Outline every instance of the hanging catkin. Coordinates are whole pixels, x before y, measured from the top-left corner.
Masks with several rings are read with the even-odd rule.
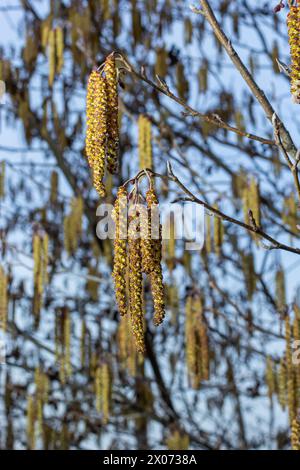
[[[161,263],[162,255],[162,229],[159,218],[158,207],[158,199],[152,187],[147,192],[146,196],[147,206],[151,212],[153,220],[155,216],[155,226],[152,225],[153,221],[151,219],[151,231],[153,239],[153,259],[155,266],[150,275],[151,289],[154,306],[154,313],[153,322],[155,326],[161,324],[164,318],[165,314],[164,289]]]
[[[297,414],[297,397],[295,387],[295,377],[293,364],[292,359],[291,334],[291,329],[290,320],[288,315],[286,315],[285,320],[285,331],[286,349],[286,353],[287,379],[287,390],[288,406],[290,422],[291,425]]]
[[[117,73],[114,55],[112,52],[106,59],[104,67],[105,77],[106,75],[107,93],[107,125],[108,123],[107,131],[108,135],[107,144],[107,167],[109,172],[113,174],[118,173],[119,145],[118,114],[118,96]]]
[[[5,198],[5,161],[2,161],[0,164],[0,200]]]
[[[27,446],[29,450],[33,450],[35,447],[35,431],[36,409],[36,403],[34,398],[32,395],[28,395],[27,400],[27,429],[26,427],[27,435]]]
[[[98,413],[102,413],[102,419],[104,424],[107,424],[109,420],[111,409],[112,387],[112,372],[108,363],[105,362],[96,368],[95,377],[95,387],[96,405],[96,409]]]
[[[137,224],[138,218],[138,214],[135,210],[130,219],[128,234],[128,249],[130,273],[129,278],[129,300],[132,329],[135,339],[137,348],[139,352],[144,352],[144,335],[143,300],[143,289],[142,266],[141,243],[138,233],[140,229],[139,224]]]
[[[48,37],[48,50],[49,70],[49,76],[48,80],[49,82],[49,86],[52,87],[54,81],[56,69],[56,62],[55,41],[55,30],[51,29],[49,32]]]
[[[193,299],[192,295],[189,295],[186,300],[186,308],[185,313],[186,317],[185,322],[185,349],[186,363],[189,381],[192,388],[196,389],[200,386],[201,380],[201,357],[199,357],[199,352],[200,350],[198,340],[199,342],[199,337],[197,335],[197,325],[195,325],[194,313],[193,304]]]
[[[271,357],[269,356],[268,355],[266,362],[266,374],[265,372],[266,381],[268,392],[268,396],[270,400],[272,400],[274,393],[275,395],[276,389],[276,376],[274,370],[274,363]]]
[[[295,418],[292,423],[291,430],[291,440],[292,450],[300,451],[300,423],[299,418]]]
[[[35,233],[33,237],[33,248],[34,270],[34,285],[33,308],[33,312],[35,316],[35,325],[38,326],[43,293],[44,287],[47,282],[48,278],[47,272],[48,262],[48,235],[45,233]]]
[[[63,67],[64,61],[64,33],[62,27],[57,27],[55,30],[55,34],[56,54],[56,71],[58,74],[61,73]]]
[[[290,47],[291,59],[291,92],[294,102],[300,104],[300,41],[300,6],[291,6],[287,19],[288,34]]]
[[[214,219],[214,249],[217,256],[220,256],[221,254],[223,238],[223,226],[222,221],[219,217],[215,216]],[[218,209],[218,205],[213,206],[217,209]]]
[[[140,115],[138,119],[138,139],[139,157],[140,169],[147,168],[152,170],[152,128],[150,120],[144,115]]]
[[[286,364],[284,358],[282,358],[280,362],[278,377],[278,399],[280,404],[283,409],[285,409],[287,404],[287,377]]]
[[[105,196],[105,187],[103,183],[103,179],[105,170],[105,146],[107,138],[107,100],[106,79],[102,77],[100,73],[94,70],[89,77],[87,92],[86,115],[87,122],[86,139],[86,153],[89,163],[89,164],[93,171],[93,179],[95,188],[100,196]]]
[[[118,191],[114,207],[114,218],[116,226],[114,245],[114,262],[113,275],[115,286],[115,293],[119,312],[121,316],[125,315],[127,312],[126,287],[126,272],[127,254],[126,250],[127,238],[127,189],[121,186]]]
[[[286,293],[285,280],[285,276],[284,272],[282,268],[280,268],[276,273],[276,280],[275,278],[276,284],[276,300],[277,308],[280,310],[284,309],[284,308],[286,304]]]
[[[52,206],[55,206],[57,204],[58,194],[58,174],[56,171],[52,171],[51,176],[51,180],[50,178],[51,183],[50,196],[50,202]]]
[[[7,293],[7,277],[5,272],[2,266],[0,266],[0,330],[5,331],[6,331],[7,321],[7,312],[8,308]]]

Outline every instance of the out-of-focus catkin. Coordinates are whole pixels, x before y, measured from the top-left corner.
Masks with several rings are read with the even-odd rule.
[[[0,330],[5,331],[6,331],[7,321],[8,306],[7,291],[7,277],[5,272],[2,266],[0,266]]]
[[[300,44],[299,40],[300,36],[300,6],[291,6],[290,11],[287,18],[287,22],[289,42],[290,47],[291,59],[291,92],[294,102],[300,104]]]
[[[102,419],[104,424],[108,423],[111,411],[112,391],[112,372],[108,362],[104,362],[96,368],[95,377],[95,389],[96,405],[96,409],[98,413],[102,413]]]
[[[144,115],[140,115],[138,119],[138,139],[139,157],[140,169],[146,168],[153,169],[152,166],[152,128],[150,120]]]
[[[34,270],[34,285],[33,308],[33,312],[35,316],[35,323],[37,327],[39,323],[40,310],[42,303],[42,298],[45,284],[47,283],[48,277],[47,271],[48,263],[48,235],[45,233],[35,233],[33,237],[33,248]]]

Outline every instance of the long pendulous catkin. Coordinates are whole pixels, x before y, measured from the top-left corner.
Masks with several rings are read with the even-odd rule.
[[[7,307],[8,309],[7,302],[7,277],[5,272],[4,270],[0,265],[0,330],[6,331],[7,319]]]
[[[158,200],[154,191],[151,187],[147,192],[146,196],[147,206],[151,213],[152,218],[151,223],[151,231],[153,250],[153,258],[155,266],[153,270],[150,273],[151,290],[153,298],[154,308],[154,313],[153,322],[155,326],[161,324],[165,316],[165,311],[164,290],[162,269],[161,265],[162,253],[162,228],[159,220],[158,209]]]
[[[291,428],[291,440],[292,450],[295,450],[300,451],[300,423],[299,418],[295,418],[292,423]]]
[[[112,380],[112,372],[108,363],[105,362],[96,368],[95,375],[95,387],[96,405],[96,409],[98,413],[102,413],[102,420],[105,425],[109,420],[111,409]]]
[[[115,291],[118,308],[121,316],[125,315],[127,312],[126,287],[126,271],[127,255],[126,248],[127,242],[126,238],[127,234],[127,189],[121,186],[118,191],[114,207],[114,216],[116,227],[114,246],[114,264],[113,275],[115,286]]]
[[[89,77],[87,92],[86,117],[87,121],[86,142],[86,152],[89,164],[93,171],[93,180],[95,188],[100,196],[105,196],[105,188],[103,181],[105,170],[105,158],[107,135],[107,97],[106,80],[99,72],[94,70]]]
[[[107,167],[109,172],[113,174],[118,173],[119,144],[118,115],[118,99],[117,76],[117,70],[116,70],[114,54],[112,52],[106,59],[104,69],[107,86],[107,114],[108,128],[107,151]]]
[[[142,266],[141,243],[138,233],[140,229],[138,221],[138,213],[136,212],[131,215],[128,232],[128,249],[130,273],[129,278],[129,300],[132,329],[135,339],[137,348],[139,352],[144,352],[145,348],[144,343],[144,326],[143,303],[143,289]]]
[[[300,39],[300,6],[291,6],[287,19],[288,34],[290,47],[291,59],[291,92],[294,102],[300,104]]]
[[[139,138],[138,136],[139,159],[140,167],[141,169],[145,168],[152,169],[152,132],[151,123],[149,119],[144,115],[140,115],[138,119],[138,132]]]

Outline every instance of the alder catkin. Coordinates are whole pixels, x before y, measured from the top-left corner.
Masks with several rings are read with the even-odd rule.
[[[107,100],[106,79],[102,77],[100,73],[94,70],[89,77],[87,92],[86,117],[87,121],[86,142],[86,153],[89,163],[89,164],[93,171],[93,180],[95,188],[100,196],[105,196],[105,187],[103,183],[105,168],[105,160],[107,133]]]
[[[102,413],[102,420],[104,424],[107,424],[109,420],[111,408],[112,388],[112,375],[109,363],[105,362],[96,368],[95,375],[95,387],[96,405],[96,409],[98,413]]]
[[[5,198],[5,161],[2,161],[0,164],[0,200]]]
[[[291,72],[290,76],[291,80],[291,92],[294,102],[300,104],[300,44],[299,40],[300,36],[300,6],[291,6],[290,11],[287,17],[287,22],[289,42],[290,47],[291,61]]]
[[[291,428],[291,440],[292,450],[300,451],[300,425],[299,418],[295,418],[292,423]]]
[[[126,282],[127,247],[126,249],[127,241],[127,189],[121,186],[118,191],[114,207],[114,218],[116,227],[114,245],[114,260],[113,275],[115,286],[115,291],[116,299],[120,315],[124,316],[127,312]]]
[[[48,80],[49,82],[49,86],[52,87],[54,81],[56,69],[56,63],[55,42],[55,29],[54,31],[53,29],[49,31],[48,38],[48,50],[49,70],[49,76]]]
[[[150,273],[151,290],[154,304],[154,311],[153,322],[156,327],[161,324],[165,316],[165,312],[164,289],[162,269],[161,265],[162,253],[162,229],[159,218],[158,207],[158,199],[152,187],[147,192],[146,196],[147,206],[151,213],[153,218],[155,217],[154,227],[152,219],[151,223],[151,227],[153,251],[153,259],[155,266],[153,270]]]
[[[136,211],[131,217],[130,220],[128,232],[128,244],[129,266],[130,271],[129,278],[129,294],[130,298],[129,300],[132,329],[138,351],[142,353],[145,349],[144,342],[144,336],[143,291],[142,264],[141,245],[141,241],[137,233],[140,229],[139,224],[137,224],[138,215]]]
[[[64,33],[62,27],[58,27],[55,29],[55,33],[56,53],[56,62],[57,60],[56,70],[58,74],[62,71],[64,60]]]
[[[116,68],[114,55],[112,52],[106,59],[104,67],[105,77],[106,75],[107,91],[107,110],[108,128],[107,151],[107,167],[109,172],[113,174],[118,173],[119,145],[118,113],[118,89],[117,70]]]
[[[7,323],[8,300],[7,299],[7,277],[5,272],[1,265],[0,268],[0,330],[4,331],[5,332],[6,331]]]
[[[36,403],[34,398],[32,395],[28,395],[27,400],[27,425],[26,429],[27,433],[27,445],[29,450],[33,450],[35,447],[35,431],[36,409]]]

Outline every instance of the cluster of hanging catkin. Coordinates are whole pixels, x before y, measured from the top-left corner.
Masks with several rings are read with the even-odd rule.
[[[200,387],[202,381],[209,380],[210,371],[209,358],[209,349],[207,329],[204,316],[203,307],[203,302],[200,294],[196,292],[188,295],[186,301],[186,316],[185,329],[186,351],[186,362],[189,380],[192,388],[197,389]]]
[[[41,29],[41,43],[43,51],[48,54],[49,70],[49,75],[48,77],[49,85],[52,86],[56,75],[60,74],[62,70],[64,62],[64,32],[62,27],[60,26],[53,28],[51,22],[48,17],[45,21],[42,22]]]
[[[291,441],[293,450],[300,450],[300,418],[299,414],[300,408],[300,368],[299,353],[293,346],[293,342],[300,341],[300,309],[298,305],[294,305],[294,318],[292,323],[288,314],[285,317],[285,336],[286,348],[284,357],[280,361],[279,367],[271,357],[267,357],[266,370],[266,381],[268,389],[268,395],[271,400],[276,394],[279,402],[283,409],[288,409],[291,432]]]
[[[106,59],[104,65],[101,70],[94,70],[89,77],[87,93],[87,99],[86,114],[87,120],[86,143],[86,153],[90,167],[92,168],[94,186],[98,193],[101,197],[105,196],[106,190],[103,182],[106,167],[111,174],[117,173],[118,169],[119,138],[118,131],[118,104],[117,73],[114,55],[112,52]]]
[[[291,72],[290,76],[291,80],[291,91],[293,99],[296,103],[300,104],[300,7],[298,4],[290,7],[290,12],[288,13],[287,22],[289,42],[290,46],[291,60]]]
[[[127,189],[123,186],[119,188],[114,207],[114,216],[116,227],[114,246],[115,250],[113,274],[118,308],[121,316],[126,315],[129,311],[131,319],[131,326],[135,339],[138,352],[144,352],[144,328],[143,273],[149,276],[154,307],[153,323],[158,326],[163,320],[165,315],[164,290],[161,262],[162,254],[162,239],[161,226],[159,220],[155,220],[156,230],[154,226],[153,215],[158,209],[158,200],[151,185],[146,194],[146,205],[132,203],[127,205]],[[139,200],[138,194],[135,194],[135,200]]]

